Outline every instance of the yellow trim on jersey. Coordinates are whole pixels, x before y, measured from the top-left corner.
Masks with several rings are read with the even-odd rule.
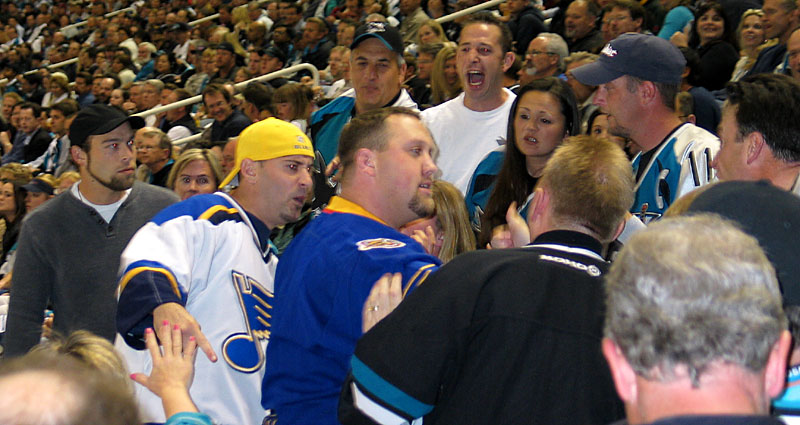
[[[122,278],[120,282],[119,289],[119,293],[122,293],[126,286],[129,282],[135,275],[146,271],[150,271],[164,274],[169,281],[175,294],[180,298],[181,296],[176,279],[167,269],[163,268],[149,267],[144,266],[140,267],[137,267],[127,272]]]
[[[336,212],[347,213],[358,215],[377,221],[385,225],[389,225],[387,223],[357,204],[344,198],[337,196],[333,196],[325,210],[331,210]]]
[[[435,264],[427,264],[427,265],[420,267],[414,275],[409,280],[408,284],[403,290],[403,297],[405,297],[407,293],[414,285],[416,280],[416,286],[421,285],[431,272],[431,268],[435,267]]]
[[[198,219],[205,220],[209,219],[212,216],[218,212],[223,211],[227,212],[230,214],[237,214],[238,210],[235,208],[227,208],[222,205],[215,205],[199,215]]]

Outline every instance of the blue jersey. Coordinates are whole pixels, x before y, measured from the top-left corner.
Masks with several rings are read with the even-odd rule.
[[[640,164],[641,154],[636,156],[633,161],[634,174],[641,167],[646,167],[635,185],[635,201],[631,212],[639,215],[643,222],[647,223],[651,220],[660,218],[673,201],[698,187],[706,184],[713,179],[714,173],[710,163],[719,150],[720,144],[717,137],[705,130],[690,123],[685,123],[674,131],[652,156],[649,164]]]
[[[269,229],[255,217],[249,214],[230,196],[219,193],[194,196],[162,211],[136,233],[122,254],[117,327],[120,334],[115,345],[125,359],[131,371],[149,373],[153,364],[141,338],[143,329],[152,325],[152,311],[159,305],[169,302],[180,303],[197,320],[220,360],[212,364],[204,354],[197,355],[195,377],[190,392],[199,409],[221,424],[260,424],[266,412],[261,408],[259,392],[266,362],[265,352],[269,333],[269,314],[277,258],[270,253]],[[136,386],[136,394],[147,422],[165,422],[161,400],[142,386]]]
[[[279,424],[337,424],[337,404],[340,391],[349,369],[349,360],[362,333],[362,307],[375,281],[386,273],[403,272],[404,294],[421,283],[440,263],[438,259],[426,253],[417,242],[387,225],[359,206],[342,198],[334,197],[328,207],[295,238],[282,256],[276,275],[270,342],[267,354],[269,362],[262,390],[262,405],[276,414]]]

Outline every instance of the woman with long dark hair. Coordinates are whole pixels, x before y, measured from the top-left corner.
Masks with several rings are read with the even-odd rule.
[[[2,239],[2,253],[0,256],[0,265],[5,263],[7,255],[12,251],[16,244],[22,222],[25,215],[26,208],[25,201],[25,192],[22,188],[22,184],[16,181],[2,180],[0,183],[0,216],[5,222],[6,229]]]
[[[492,152],[479,164],[471,180],[466,197],[466,201],[473,225],[479,233],[478,242],[479,247],[485,246],[491,239],[493,229],[506,223],[505,217],[510,204],[514,202],[521,207],[523,215],[529,197],[547,161],[557,146],[567,137],[580,134],[580,122],[577,102],[571,89],[566,82],[554,77],[550,77],[534,81],[520,88],[509,115],[506,144]]]
[[[692,31],[687,43],[684,34],[678,33],[673,35],[670,41],[678,47],[689,47],[696,50],[700,58],[699,68],[697,74],[697,85],[705,88],[710,91],[722,89],[731,78],[739,56],[733,37],[733,30],[726,21],[722,6],[718,2],[711,1],[698,6],[692,26]]]

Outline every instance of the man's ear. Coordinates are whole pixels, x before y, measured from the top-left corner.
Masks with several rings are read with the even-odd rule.
[[[637,387],[636,374],[622,352],[621,348],[612,340],[605,337],[602,341],[602,352],[609,366],[616,390],[621,400],[627,404],[637,400]]]
[[[372,177],[376,175],[375,155],[374,152],[366,148],[361,148],[356,152],[355,157],[355,161],[356,169],[360,172],[362,172]]]
[[[763,134],[761,132],[753,131],[745,137],[744,141],[747,145],[745,150],[746,158],[745,157],[746,164],[751,165],[759,159],[766,144]]]
[[[72,145],[74,146],[70,146],[70,154],[74,162],[80,166],[87,167],[87,154],[83,149],[78,146]]]
[[[643,17],[642,17],[632,21],[636,23],[638,29],[639,30],[634,32],[641,32],[644,28],[644,24]]]
[[[399,83],[402,85],[405,80],[407,66],[404,62],[399,68]]]
[[[516,56],[514,52],[508,51],[510,52],[506,52],[503,58],[503,72],[506,72],[513,64]]]
[[[257,177],[259,172],[257,162],[248,158],[242,160],[239,173],[240,185],[244,184],[245,181],[249,182],[253,182]]]
[[[657,90],[654,83],[649,81],[643,81],[638,87],[637,94],[639,95],[640,101],[643,105],[652,102],[661,102],[660,95]]]
[[[764,384],[765,388],[765,392],[770,398],[774,398],[781,394],[784,388],[786,380],[787,362],[792,345],[791,335],[788,331],[784,330],[778,339],[773,345],[769,355],[765,369],[765,379]]]
[[[550,201],[549,192],[540,186],[535,189],[533,197],[528,207],[527,223],[529,228],[532,228],[537,221],[541,220],[545,212],[549,206]]]

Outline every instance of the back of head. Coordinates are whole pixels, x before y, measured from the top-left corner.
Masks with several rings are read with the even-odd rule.
[[[551,198],[554,224],[571,227],[580,226],[592,232],[600,241],[607,242],[613,240],[616,231],[633,202],[634,181],[629,161],[620,147],[614,143],[603,138],[588,136],[575,136],[569,138],[557,148],[545,167],[539,184],[549,190]]]
[[[111,343],[107,340],[84,330],[73,331],[67,338],[55,332],[47,341],[40,344],[31,349],[31,353],[39,353],[43,355],[65,355],[78,361],[92,369],[117,378],[126,386],[129,382],[127,369],[123,360],[117,353]]]
[[[0,390],[4,396],[0,398],[0,423],[20,425],[82,425],[86,424],[127,425],[140,423],[137,406],[131,392],[116,378],[88,367],[77,360],[66,356],[49,353],[32,353],[25,356],[4,362],[0,367]]]
[[[272,106],[273,95],[274,93],[272,88],[264,84],[257,82],[252,82],[247,84],[242,93],[246,101],[252,103],[259,111],[268,110],[270,111],[272,115],[275,115]]]
[[[619,254],[606,278],[607,308],[605,323],[605,335],[617,344],[636,374],[650,380],[665,382],[688,375],[694,385],[699,385],[700,376],[712,365],[723,363],[737,366],[752,372],[761,371],[766,364],[773,345],[787,325],[781,305],[781,298],[774,270],[755,239],[747,235],[730,222],[714,215],[703,215],[664,219],[633,235]],[[703,245],[714,249],[698,250]]]
[[[726,103],[727,107],[736,107],[735,117],[739,128],[739,136],[745,136],[753,132],[760,132],[776,158],[788,162],[795,162],[800,161],[800,140],[796,137],[800,132],[800,83],[787,75],[771,74],[756,74],[728,84],[726,90],[728,99]]]

